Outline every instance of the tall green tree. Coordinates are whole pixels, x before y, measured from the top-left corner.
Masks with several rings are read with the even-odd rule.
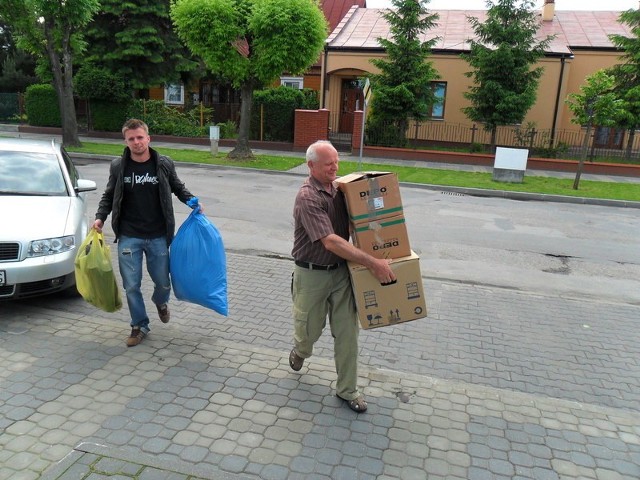
[[[11,27],[7,24],[0,22],[0,92],[24,92],[27,86],[39,82],[35,72],[36,62],[36,58],[32,55],[25,51],[17,48],[11,32]]]
[[[623,113],[617,124],[626,129],[628,133],[627,147],[625,153],[626,158],[630,159],[635,136],[635,132],[640,126],[640,10],[628,10],[620,14],[618,21],[630,27],[632,36],[626,36],[617,34],[608,36],[613,44],[624,52],[621,57],[622,63],[615,66],[607,71],[616,78],[614,88],[618,96],[623,99]]]
[[[483,23],[476,17],[468,17],[477,39],[470,41],[470,53],[461,55],[473,69],[465,75],[473,80],[473,84],[464,95],[471,105],[461,109],[471,121],[482,123],[485,129],[491,132],[491,150],[495,151],[497,126],[521,123],[536,100],[539,81],[544,68],[534,66],[543,55],[553,37],[549,36],[541,40],[537,40],[537,33],[541,25],[532,0],[488,0],[486,18]]]
[[[389,24],[390,39],[378,38],[378,43],[386,50],[387,59],[372,59],[371,63],[380,69],[380,73],[369,75],[372,89],[371,112],[367,127],[371,140],[390,146],[406,146],[406,133],[410,119],[423,120],[430,117],[432,107],[436,101],[431,82],[439,77],[432,63],[427,60],[438,37],[425,40],[426,33],[436,25],[438,15],[429,13],[427,9],[428,0],[392,0],[393,8],[385,11],[382,15]]]
[[[99,7],[99,0],[1,0],[0,5],[0,18],[11,25],[19,47],[36,55],[41,56],[49,63],[62,117],[62,140],[64,145],[80,145],[78,133],[73,91],[73,63],[74,55],[82,51],[85,45],[83,38],[83,31]]]
[[[253,155],[248,143],[250,128],[251,108],[253,92],[274,81],[285,71],[295,75],[301,74],[316,61],[322,50],[327,34],[327,22],[317,0],[176,0],[171,6],[171,15],[179,35],[196,55],[200,56],[211,71],[230,81],[241,93],[241,106],[238,139],[235,147],[229,154],[230,158],[249,158]]]
[[[191,56],[174,31],[170,15],[170,0],[138,0],[134,2],[118,0],[100,0],[101,8],[87,28],[86,38],[88,43],[85,59],[97,67],[103,67],[126,80],[133,89],[143,89],[165,83],[170,83],[186,79],[187,73],[195,69],[198,64]]]
[[[573,186],[574,191],[578,189],[581,175],[585,162],[594,125],[606,127],[615,125],[616,119],[621,115],[622,103],[614,91],[615,78],[604,70],[600,70],[585,78],[586,83],[581,86],[579,94],[570,94],[566,102],[573,115],[572,123],[587,127],[581,149],[581,153]]]

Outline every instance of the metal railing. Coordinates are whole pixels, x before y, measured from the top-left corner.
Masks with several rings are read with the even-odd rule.
[[[496,146],[515,148],[526,148],[530,150],[530,156],[537,156],[547,158],[555,158],[576,159],[580,158],[586,129],[577,130],[557,130],[553,132],[549,129],[536,129],[533,125],[511,126],[499,127],[496,132]],[[452,149],[480,153],[489,151],[491,140],[491,133],[477,124],[458,124],[431,121],[421,122],[411,121],[406,133],[407,148],[418,149]],[[597,143],[609,138],[600,131],[594,128],[588,143],[589,147],[587,154],[589,160],[603,159],[628,163],[640,163],[640,132],[634,136],[631,149],[627,151],[628,132],[619,132],[616,138],[617,144]],[[365,145],[390,146],[380,143],[373,132],[366,130]]]

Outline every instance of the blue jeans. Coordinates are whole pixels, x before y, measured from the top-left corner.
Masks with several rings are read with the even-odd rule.
[[[171,286],[169,272],[169,253],[165,236],[152,239],[143,239],[121,236],[118,241],[118,252],[119,266],[131,318],[131,327],[138,327],[145,333],[149,332],[149,320],[141,290],[142,276],[143,254],[146,258],[147,270],[154,284],[154,289],[151,300],[155,305],[162,305],[169,301]]]

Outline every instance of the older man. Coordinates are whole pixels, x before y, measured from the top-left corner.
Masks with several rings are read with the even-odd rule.
[[[382,284],[396,280],[388,260],[377,259],[349,243],[349,219],[343,195],[335,187],[339,161],[338,151],[327,141],[317,141],[307,149],[306,158],[310,174],[296,196],[294,207],[294,242],[292,254],[296,264],[292,279],[293,316],[294,320],[294,345],[289,357],[290,366],[296,372],[302,368],[305,359],[312,355],[313,346],[320,336],[328,318],[334,342],[334,354],[337,376],[336,395],[347,403],[352,410],[359,413],[367,411],[367,404],[357,385],[358,324],[354,300],[346,260],[356,262],[367,267]]]

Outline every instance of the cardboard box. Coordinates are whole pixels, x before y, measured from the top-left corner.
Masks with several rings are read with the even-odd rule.
[[[358,223],[400,214],[403,212],[398,180],[396,173],[370,171],[372,172],[358,172],[339,177],[336,181],[338,187],[344,194],[351,222]]]
[[[354,245],[376,258],[392,259],[411,255],[411,250],[404,215],[397,215],[390,217],[356,224],[352,226],[352,237]]]
[[[392,260],[390,264],[397,278],[396,282],[390,285],[381,285],[368,269],[360,265],[349,261],[349,270],[360,323],[363,329],[369,329],[411,321],[427,316],[426,302],[421,275],[418,256],[413,252],[410,256]]]

